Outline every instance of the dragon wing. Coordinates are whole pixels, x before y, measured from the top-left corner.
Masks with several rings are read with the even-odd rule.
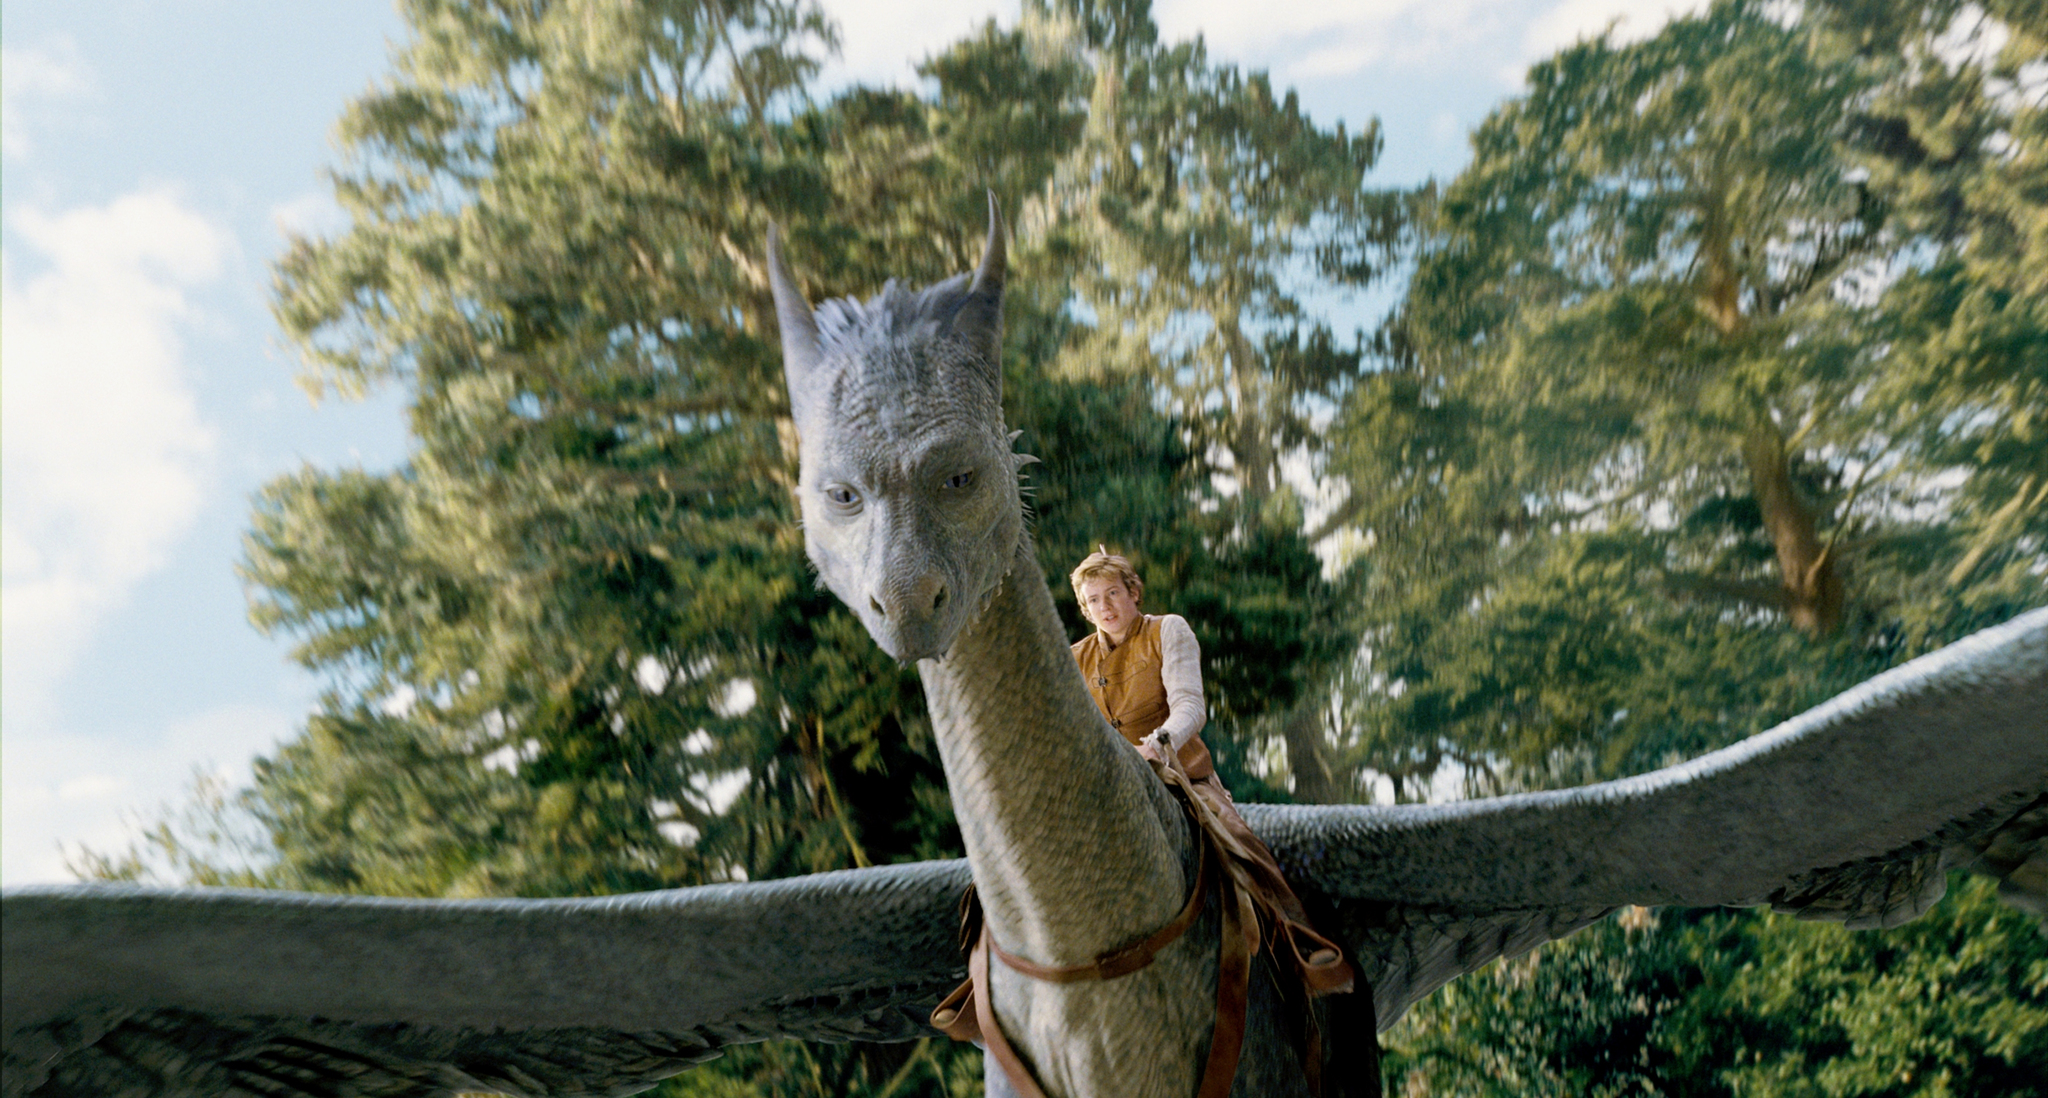
[[[480,1090],[530,1096],[634,1093],[717,1054],[724,1045],[784,1037],[831,1041],[902,1040],[929,1034],[927,1012],[965,972],[955,938],[957,903],[969,876],[963,860],[593,899],[432,901],[248,891],[85,886],[13,889],[4,895],[4,1092],[7,1098],[68,1095],[441,1095]]]
[[[10,890],[2,900],[5,1095],[443,1095],[480,1090],[532,1096],[633,1093],[737,1043],[775,1038],[901,1040],[928,1034],[926,1012],[963,973],[952,926],[967,867],[959,860],[596,899],[435,901],[95,886]],[[1373,989],[1382,1026],[1440,984],[1491,959],[1573,931],[1622,904],[1767,904],[1856,925],[1902,922],[1939,898],[1947,865],[1965,861],[2005,876],[2009,892],[2041,898],[2048,866],[2048,610],[2040,610],[1900,668],[1772,731],[1678,767],[1582,789],[1445,805],[1370,807],[1243,806],[1245,815],[1311,901],[1326,901]]]
[[[1327,899],[1339,932],[1374,989],[1378,1023],[1389,1026],[1415,1001],[1463,972],[1581,928],[1622,905],[1759,906],[1861,927],[1897,925],[1922,913],[1944,894],[1947,868],[1965,866],[2000,877],[2004,896],[2040,914],[2048,897],[2048,621],[2044,607],[1887,672],[1769,731],[1675,767],[1587,787],[1439,805],[1361,806],[1243,806],[1246,817],[1305,895]]]

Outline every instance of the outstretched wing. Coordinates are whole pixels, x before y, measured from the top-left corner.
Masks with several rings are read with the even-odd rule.
[[[957,903],[969,876],[964,860],[828,873],[784,881],[714,886],[598,899],[425,901],[228,890],[174,891],[94,886],[10,890],[0,902],[4,940],[5,1096],[433,1095],[482,1090],[530,1096],[633,1093],[737,1043],[780,1037],[820,1040],[901,1040],[928,1034],[927,1013],[964,972],[954,935]]]
[[[1685,764],[1627,779],[1563,791],[1427,806],[1243,806],[1245,816],[1304,892],[1330,900],[1342,935],[1373,985],[1380,1025],[1390,1025],[1414,1002],[1456,975],[1579,929],[1621,905],[1759,906],[1860,926],[1891,926],[1919,915],[1943,895],[1947,868],[1963,864],[2002,878],[2006,896],[2040,913],[2048,892],[2048,609],[2044,607],[1895,669],[1767,732]]]
[[[899,1040],[926,1034],[926,1012],[961,974],[952,918],[968,869],[948,861],[600,899],[420,901],[229,891],[186,892],[110,887],[21,889],[3,899],[4,1095],[441,1095],[480,1089],[531,1096],[634,1093],[735,1043],[773,1038]],[[1446,805],[1373,807],[1242,806],[1306,896],[1326,899],[1374,992],[1381,1025],[1455,975],[1579,928],[1620,905],[1760,905],[1873,926],[1904,921],[1939,898],[1947,866],[1964,863],[1999,874],[2021,898],[2048,893],[2048,610],[2036,611],[1900,668],[1770,732],[1675,768],[1582,789]]]

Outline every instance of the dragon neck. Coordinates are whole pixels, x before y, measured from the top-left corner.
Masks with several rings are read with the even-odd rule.
[[[1076,668],[1042,572],[1026,540],[988,605],[942,659],[919,662],[955,810],[989,929],[1004,948],[1041,963],[1080,963],[1150,933],[1172,918],[1184,899],[1183,856],[1186,839],[1177,808],[1142,758],[1101,718]]]

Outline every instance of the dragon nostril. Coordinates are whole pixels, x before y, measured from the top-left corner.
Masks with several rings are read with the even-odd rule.
[[[876,614],[886,619],[888,616],[888,612],[878,600],[871,596],[870,601],[871,607]]]
[[[947,588],[942,586],[939,589],[934,599],[933,606],[933,611],[936,612],[943,608],[947,602],[949,593]]]

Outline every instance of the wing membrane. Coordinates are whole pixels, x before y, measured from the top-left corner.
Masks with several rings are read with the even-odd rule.
[[[967,866],[956,861],[828,873],[790,880],[588,899],[429,901],[228,890],[172,891],[101,885],[13,890],[4,899],[7,1095],[84,1093],[436,1094],[478,1089],[537,1095],[639,1090],[731,1044],[773,1038],[903,1040],[926,1034],[924,1016],[963,971],[952,925]]]

